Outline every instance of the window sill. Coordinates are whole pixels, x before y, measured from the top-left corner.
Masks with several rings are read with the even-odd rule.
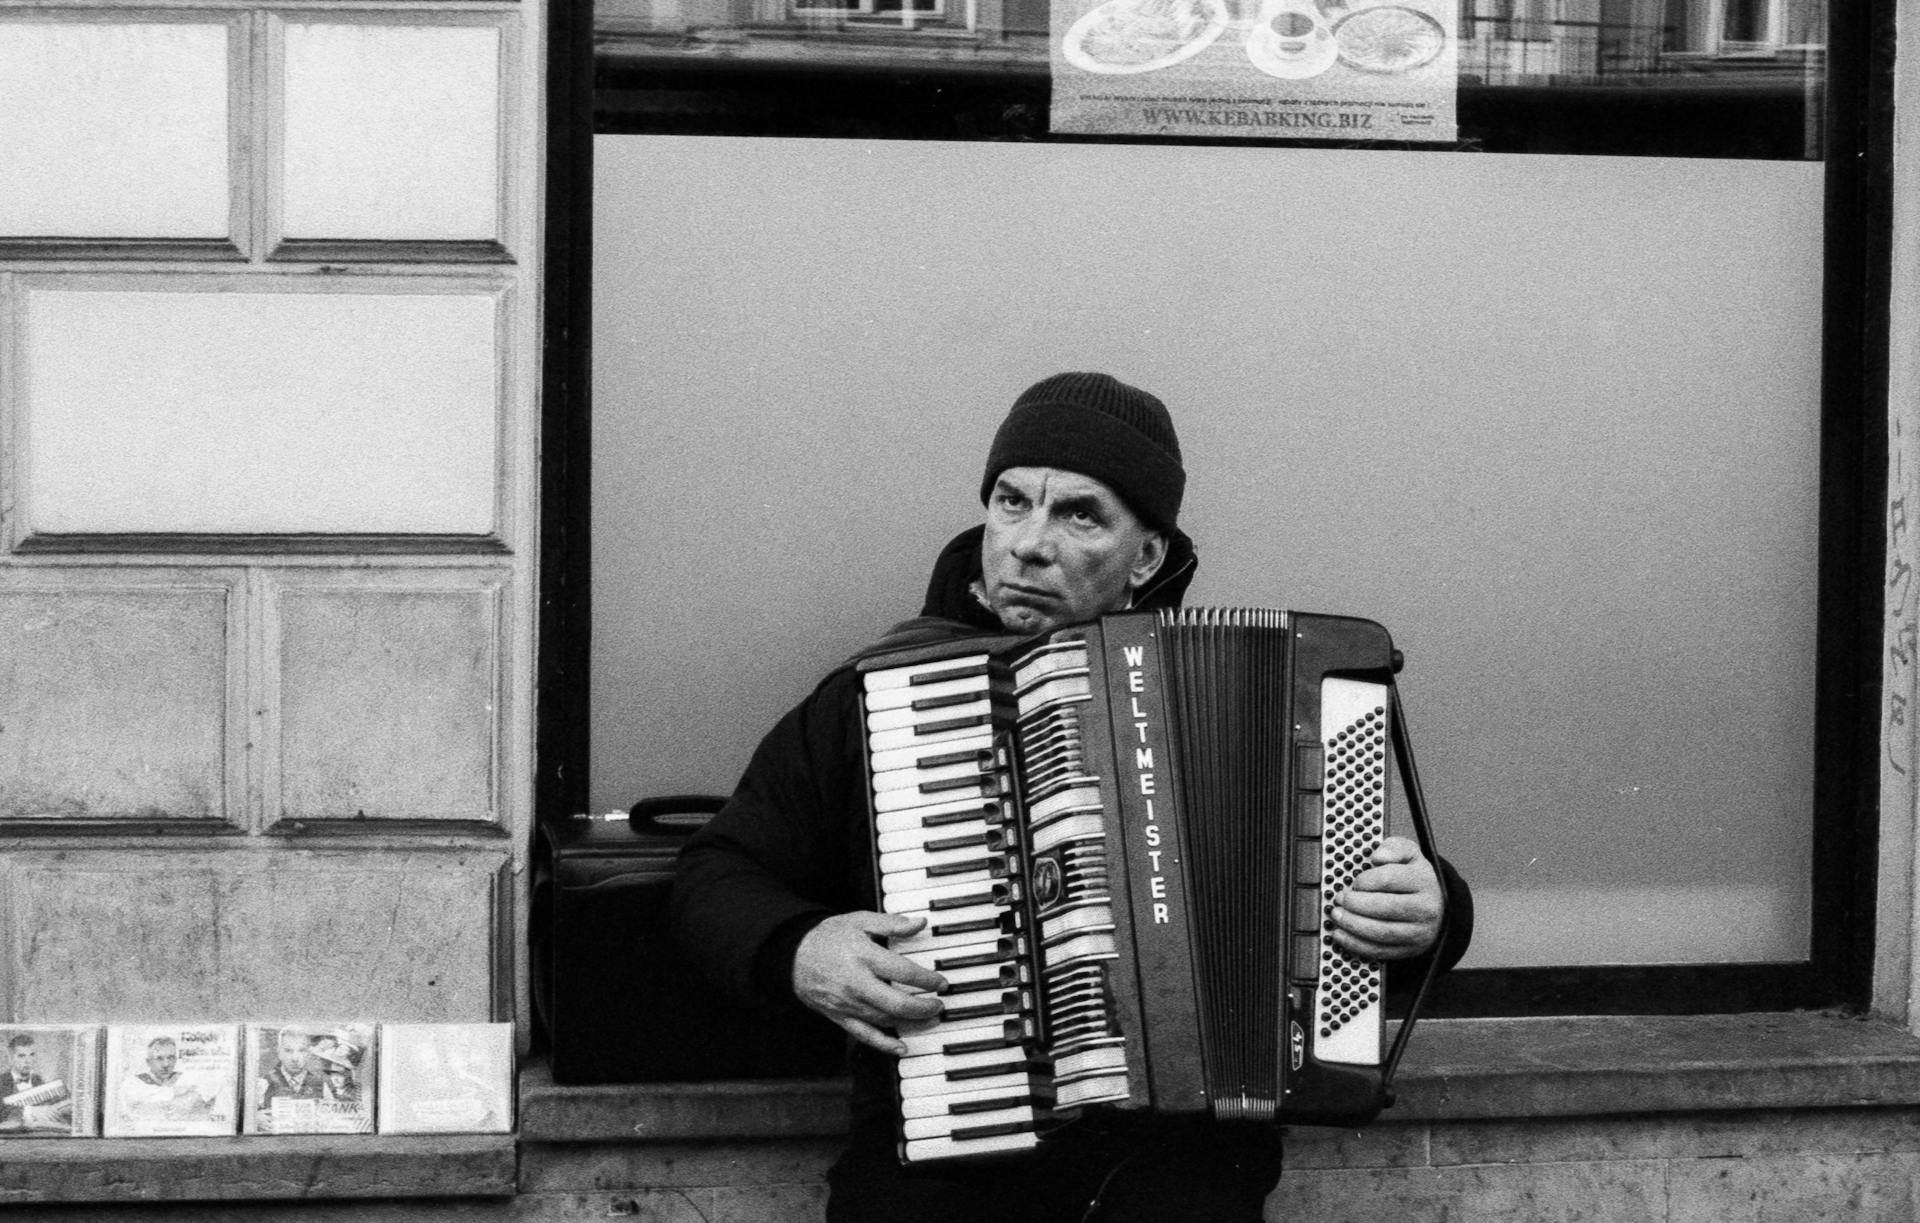
[[[1399,1122],[1808,1108],[1871,1108],[1920,1104],[1920,1039],[1889,1023],[1810,1013],[1784,1014],[1425,1021],[1414,1035],[1397,1079],[1397,1102],[1382,1119]],[[774,1080],[569,1087],[556,1084],[537,1062],[521,1075],[521,1139],[528,1143],[628,1142],[803,1137],[843,1133],[848,1121],[844,1080]]]
[[[98,1139],[77,1138],[0,1140],[0,1205],[40,1202],[146,1202],[244,1200],[432,1198],[503,1198],[516,1191],[517,1153],[513,1134],[434,1136],[315,1135],[262,1137]]]
[[[1385,1117],[1409,1121],[1838,1107],[1890,1107],[1920,1103],[1920,1039],[1892,1023],[1819,1013],[1772,1014],[1427,1021],[1415,1031],[1398,1079],[1398,1101]]]

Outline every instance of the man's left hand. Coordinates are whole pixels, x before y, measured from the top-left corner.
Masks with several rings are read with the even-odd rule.
[[[1350,953],[1366,959],[1380,961],[1412,958],[1430,949],[1437,937],[1444,904],[1443,889],[1434,867],[1423,857],[1414,841],[1402,837],[1388,837],[1371,857],[1371,866],[1356,877],[1351,887],[1334,900],[1332,941]]]

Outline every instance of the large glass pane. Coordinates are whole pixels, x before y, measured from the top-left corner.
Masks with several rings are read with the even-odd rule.
[[[1364,614],[1389,625],[1405,652],[1412,729],[1445,847],[1473,879],[1483,912],[1473,966],[1803,960],[1808,952],[1821,332],[1822,167],[1804,162],[1571,157],[1447,157],[1367,150],[605,137],[596,140],[592,727],[594,803],[616,809],[645,794],[729,789],[760,734],[835,663],[916,609],[933,553],[980,514],[976,483],[989,436],[1020,388],[1059,368],[1103,368],[1164,395],[1176,413],[1192,477],[1186,521],[1202,552],[1194,600]]]

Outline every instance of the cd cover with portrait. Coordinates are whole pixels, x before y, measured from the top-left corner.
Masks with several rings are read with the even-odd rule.
[[[375,1028],[370,1022],[307,1022],[248,1024],[245,1030],[243,1134],[371,1133],[374,1129],[377,1078]]]
[[[239,1070],[239,1030],[236,1024],[212,1025],[109,1025],[106,1031],[106,1071],[103,1134],[108,1137],[230,1135],[237,1132],[236,1086]]]
[[[0,1027],[0,1049],[4,1050],[5,1065],[0,1068],[0,1137],[90,1137],[99,1135],[100,1029],[97,1025]]]

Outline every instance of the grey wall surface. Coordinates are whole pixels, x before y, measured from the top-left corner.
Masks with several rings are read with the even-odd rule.
[[[1364,614],[1387,624],[1410,660],[1402,682],[1443,847],[1475,883],[1483,918],[1471,965],[1795,958],[1805,951],[1811,782],[1821,186],[1818,164],[1338,151],[601,137],[596,141],[593,804],[611,810],[648,794],[730,789],[759,735],[834,663],[916,608],[933,553],[978,514],[979,465],[992,429],[1023,386],[1060,368],[1104,369],[1157,392],[1174,408],[1192,477],[1184,521],[1203,560],[1190,600]]]

